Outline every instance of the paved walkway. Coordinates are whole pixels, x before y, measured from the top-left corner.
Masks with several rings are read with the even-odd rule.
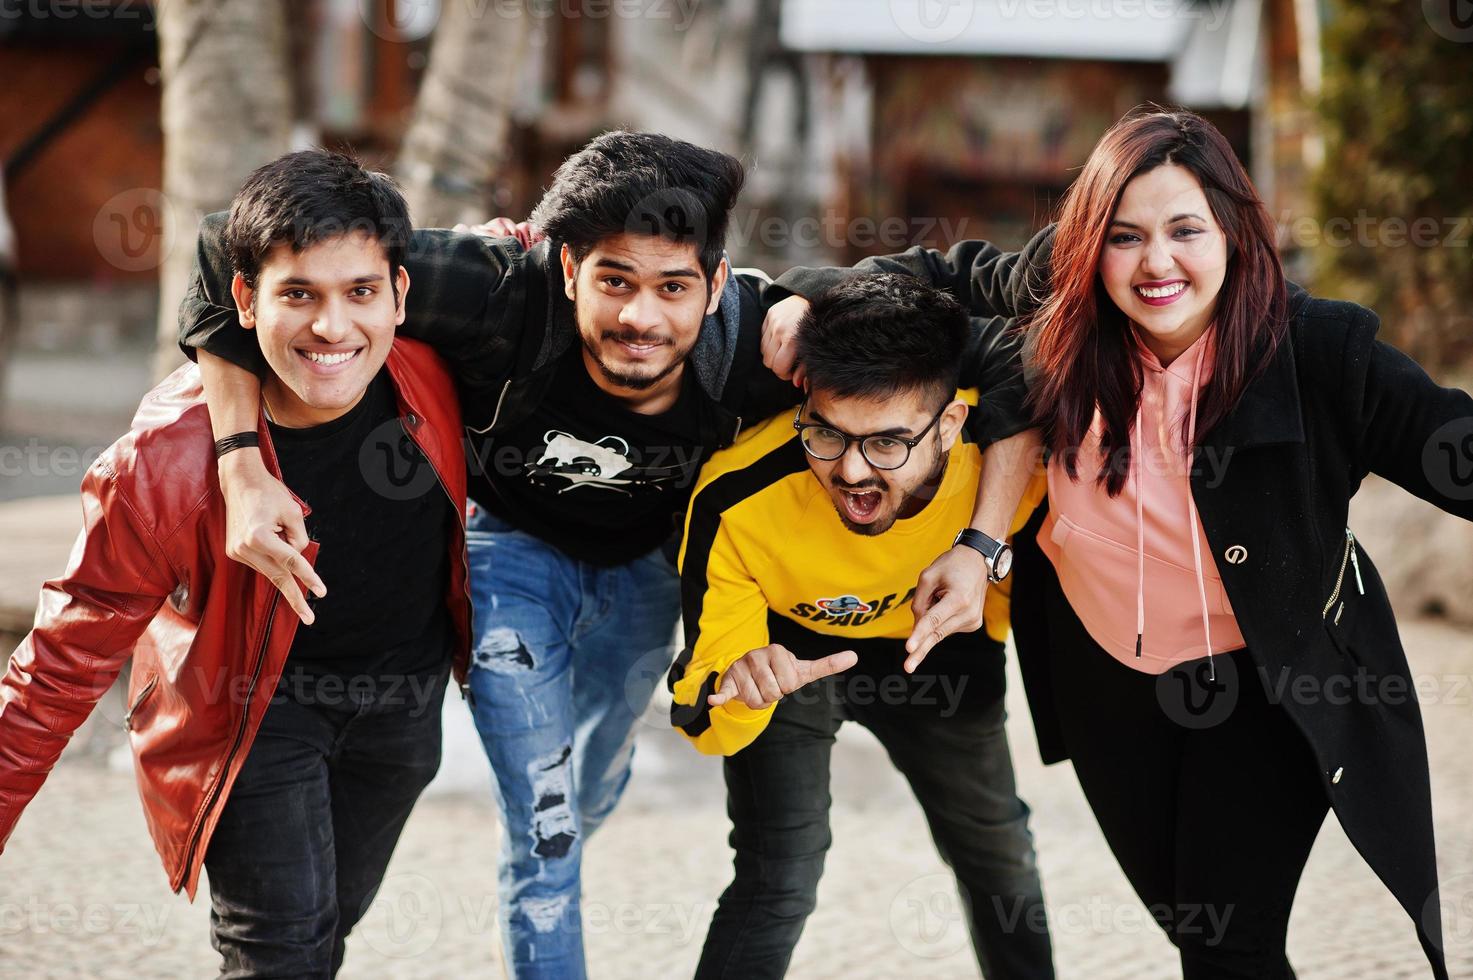
[[[218,962],[208,943],[208,894],[192,905],[169,892],[145,830],[127,759],[106,750],[118,744],[121,712],[112,700],[98,710],[22,820],[0,862],[0,978],[122,978],[210,976]],[[730,871],[719,763],[699,756],[668,730],[656,704],[641,734],[636,770],[624,803],[595,838],[586,860],[585,916],[591,975],[597,978],[689,977],[714,903]],[[872,737],[848,725],[834,758],[834,837],[818,907],[797,950],[791,976],[806,978],[976,977],[953,889],[929,841],[920,812]],[[486,769],[462,703],[447,701],[447,760],[438,784],[411,819],[378,900],[350,941],[344,978],[415,978],[501,975],[495,920],[496,818],[486,796]],[[1042,767],[1014,671],[1009,724],[1021,791],[1035,809],[1034,823],[1061,977],[1085,980],[1162,980],[1178,975],[1172,950],[1147,919],[1111,858],[1067,766]],[[1473,976],[1473,696],[1473,635],[1428,622],[1409,622],[1403,630],[1416,674],[1433,694],[1426,705],[1449,956],[1454,976]],[[1410,925],[1331,820],[1315,846],[1291,926],[1290,951],[1302,980],[1385,980],[1428,976]],[[75,497],[0,506],[0,606],[27,606],[42,578],[59,572],[80,513]]]

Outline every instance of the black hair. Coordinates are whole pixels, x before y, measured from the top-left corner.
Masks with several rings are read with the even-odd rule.
[[[861,274],[830,288],[813,301],[797,332],[797,361],[804,367],[810,387],[842,397],[889,398],[919,390],[925,400],[940,403],[954,394],[959,380],[960,363],[970,329],[969,316],[954,298],[907,274]]]
[[[746,176],[740,162],[733,156],[659,134],[615,131],[602,134],[564,161],[530,219],[551,241],[568,245],[576,262],[581,262],[600,241],[626,232],[661,237],[681,243],[694,243],[708,284],[714,277],[724,252],[729,216]]]
[[[411,231],[408,207],[395,182],[386,174],[370,171],[350,156],[321,149],[292,152],[254,170],[233,198],[224,235],[225,249],[234,271],[254,290],[264,257],[278,244],[289,244],[293,252],[350,232],[366,232],[383,246],[389,263],[391,288],[397,300],[397,279]]]

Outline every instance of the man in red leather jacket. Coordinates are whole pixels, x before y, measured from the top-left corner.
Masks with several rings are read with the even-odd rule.
[[[450,672],[464,679],[470,627],[463,526],[466,480],[459,410],[450,374],[429,347],[394,337],[410,283],[401,263],[409,226],[406,204],[390,180],[341,155],[306,150],[253,172],[233,202],[227,238],[236,272],[232,290],[243,326],[254,329],[270,367],[258,430],[216,441],[195,366],[182,367],[145,397],[129,431],[91,466],[81,487],[85,522],[63,577],[44,584],[35,623],[0,679],[0,847],[79,725],[132,657],[127,727],[147,824],[173,888],[194,897],[202,867],[210,872],[212,940],[227,976],[330,977],[341,963],[344,938],[371,901],[410,808],[439,765],[441,700]],[[301,623],[271,582],[227,556],[216,453],[257,440],[267,465],[303,501],[311,541],[303,555],[333,586]]]

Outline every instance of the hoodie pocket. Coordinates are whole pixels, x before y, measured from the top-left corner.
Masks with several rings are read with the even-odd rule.
[[[1121,544],[1058,514],[1050,533],[1050,539],[1061,559],[1071,566],[1071,577],[1076,580],[1092,579],[1098,582],[1103,590],[1112,594],[1119,591],[1119,582],[1128,583],[1127,591],[1133,608],[1138,572],[1138,556],[1134,547]],[[1199,602],[1195,584],[1196,569],[1147,554],[1145,560],[1148,612],[1152,598],[1152,583],[1162,581],[1184,583],[1192,608],[1196,609]],[[1204,584],[1209,614],[1216,616],[1234,616],[1224,585],[1209,567],[1204,569]],[[1210,560],[1208,552],[1204,551],[1204,565]]]

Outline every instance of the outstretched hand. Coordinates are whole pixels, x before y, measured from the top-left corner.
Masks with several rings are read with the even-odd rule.
[[[816,680],[849,669],[857,663],[858,657],[854,651],[844,651],[816,660],[801,660],[780,644],[772,644],[748,653],[728,667],[717,692],[708,697],[709,706],[718,706],[735,698],[753,710],[759,710],[777,702],[784,696]]]

